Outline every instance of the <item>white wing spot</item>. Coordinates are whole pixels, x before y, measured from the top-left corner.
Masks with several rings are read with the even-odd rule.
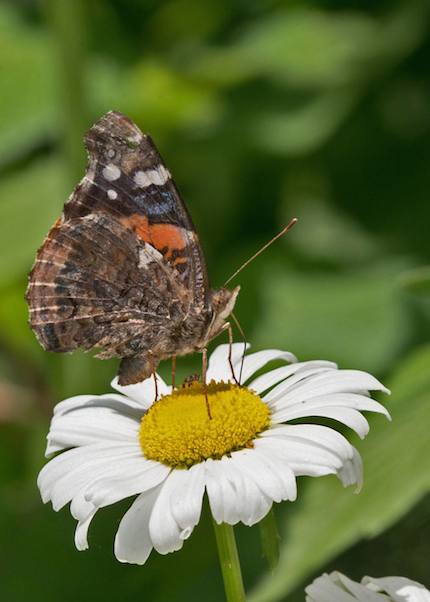
[[[111,163],[104,167],[102,174],[103,173],[104,178],[109,181],[114,181],[118,179],[120,177],[121,173],[120,169],[115,165]]]
[[[162,260],[162,254],[149,244],[145,244],[144,248],[139,249],[139,257],[138,268],[144,268],[148,265],[153,262]]]
[[[163,185],[169,180],[171,176],[168,170],[162,165],[158,165],[155,169],[151,170],[143,171],[137,171],[134,176],[134,180],[136,184],[140,187],[144,188],[149,186],[153,184],[156,185]]]
[[[115,150],[111,148],[107,151],[107,155],[109,158],[113,158],[115,155]]]
[[[134,135],[127,138],[127,142],[128,142],[131,144],[139,144],[142,139],[142,134],[141,134],[137,132]]]
[[[113,189],[109,189],[107,192],[109,199],[114,200],[118,197],[118,193],[114,190]]]

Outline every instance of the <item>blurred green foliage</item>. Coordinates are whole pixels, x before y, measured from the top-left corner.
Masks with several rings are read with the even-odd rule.
[[[101,362],[83,354],[61,357],[42,352],[28,328],[23,294],[35,252],[84,168],[83,131],[104,112],[113,108],[125,112],[153,135],[184,195],[203,242],[213,286],[219,285],[253,252],[294,215],[301,219],[296,228],[239,276],[242,287],[237,314],[253,346],[290,348],[301,359],[334,359],[342,366],[369,370],[392,386],[393,396],[387,403],[393,415],[393,425],[374,417],[369,439],[357,444],[365,460],[366,481],[360,497],[330,479],[300,481],[298,502],[276,508],[283,536],[281,566],[274,576],[266,575],[255,529],[237,528],[246,582],[255,602],[282,600],[295,588],[292,599],[303,600],[303,585],[322,570],[340,567],[352,576],[401,574],[427,583],[430,533],[428,428],[430,397],[428,333],[430,318],[430,71],[430,5],[426,0],[366,1],[270,0],[232,3],[225,0],[170,0],[160,3],[141,0],[3,0],[0,9],[0,529],[3,552],[0,567],[0,596],[9,602],[130,599],[139,596],[155,602],[193,600],[219,601],[224,596],[207,513],[184,550],[168,557],[153,555],[144,568],[118,565],[111,554],[113,534],[126,503],[100,512],[90,534],[90,551],[79,555],[73,548],[73,521],[66,511],[56,515],[39,501],[34,479],[42,463],[44,438],[53,404],[68,394],[108,392],[116,363]],[[179,361],[181,376],[198,369],[199,357]]]

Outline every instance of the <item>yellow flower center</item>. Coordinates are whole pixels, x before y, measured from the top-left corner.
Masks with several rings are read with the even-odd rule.
[[[185,468],[209,458],[220,459],[224,454],[247,447],[251,447],[253,439],[270,425],[270,413],[268,407],[257,394],[246,388],[231,384],[211,382],[207,387],[207,396],[211,417],[209,417],[202,383],[195,382],[190,385],[163,397],[156,402],[142,419],[139,434],[139,441],[145,457],[178,468]]]

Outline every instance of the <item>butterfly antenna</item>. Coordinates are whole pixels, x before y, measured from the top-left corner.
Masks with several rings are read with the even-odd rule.
[[[246,351],[247,347],[247,339],[238,319],[232,311],[231,316],[242,338],[244,345],[244,347],[241,362],[239,377],[239,383],[243,382],[242,381],[242,375],[245,356]]]
[[[296,224],[298,220],[297,218],[293,218],[280,232],[265,244],[252,256],[237,269],[227,280],[224,284],[224,287],[232,280],[246,267],[255,259],[262,253],[273,243],[280,238],[285,234]]]

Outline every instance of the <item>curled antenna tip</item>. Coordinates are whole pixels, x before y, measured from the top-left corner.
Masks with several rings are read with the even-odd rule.
[[[290,221],[285,227],[283,231],[284,232],[285,232],[292,228],[298,222],[298,218],[295,217],[290,220]]]
[[[293,217],[288,224],[275,236],[264,245],[251,257],[236,270],[227,280],[224,284],[224,287],[244,269],[250,263],[255,259],[272,244],[281,237],[285,234],[297,223],[298,219]]]

